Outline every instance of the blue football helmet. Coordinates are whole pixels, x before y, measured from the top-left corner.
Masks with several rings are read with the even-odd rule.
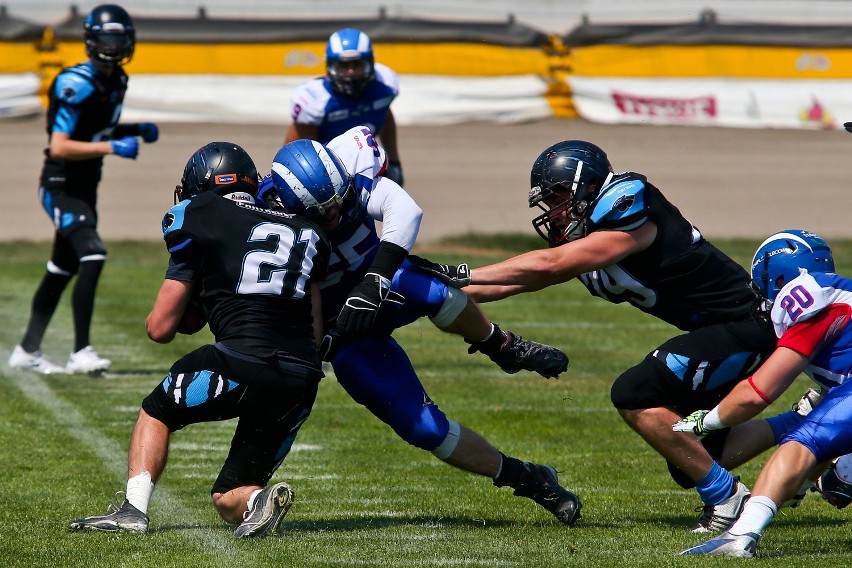
[[[531,221],[538,234],[554,247],[586,236],[587,219],[601,190],[613,178],[612,168],[605,152],[594,144],[579,140],[567,140],[553,145],[542,152],[532,166],[528,199],[530,207],[538,207],[545,212]]]
[[[360,200],[356,194],[353,178],[335,153],[318,142],[311,140],[297,140],[287,144],[278,151],[273,161],[271,176],[273,184],[281,204],[287,212],[304,216],[316,221],[324,229],[333,231],[341,228],[357,218],[360,211]]]
[[[780,290],[785,284],[799,275],[799,269],[803,268],[811,272],[834,272],[835,266],[830,247],[821,237],[808,231],[795,229],[778,232],[766,239],[758,248],[752,260],[752,284],[760,296],[770,302],[774,301]]]
[[[135,30],[131,17],[121,6],[110,4],[104,4],[96,7],[90,12],[84,22],[84,36],[87,56],[93,61],[109,67],[126,64],[131,60],[135,47]]]
[[[326,71],[328,79],[333,91],[337,94],[355,98],[359,97],[375,77],[374,55],[371,40],[364,32],[351,28],[344,28],[332,34],[327,42],[326,53]]]

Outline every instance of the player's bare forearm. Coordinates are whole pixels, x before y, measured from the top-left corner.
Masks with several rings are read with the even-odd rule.
[[[477,303],[485,303],[500,300],[526,291],[522,287],[512,286],[484,285],[470,285],[464,288],[464,292]]]
[[[400,162],[400,160],[397,142],[397,130],[393,114],[389,109],[385,123],[378,135],[382,145],[387,153],[388,161]]]

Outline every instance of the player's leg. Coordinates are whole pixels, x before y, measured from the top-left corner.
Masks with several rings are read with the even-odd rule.
[[[69,372],[80,373],[99,373],[108,370],[112,361],[99,356],[90,343],[90,330],[98,282],[106,259],[106,249],[93,224],[83,224],[68,232],[68,238],[79,260],[79,268],[72,296],[72,310],[74,322],[75,344],[67,366]]]
[[[398,436],[413,446],[429,451],[441,460],[462,470],[491,478],[498,487],[511,486],[517,495],[531,498],[546,508],[564,523],[571,524],[579,517],[580,503],[576,496],[560,486],[554,468],[526,462],[504,455],[480,435],[448,418],[429,397],[402,348],[390,337],[378,338],[365,338],[348,343],[339,350],[332,361],[338,381],[354,400],[365,406],[376,416],[391,427]]]
[[[706,327],[671,339],[650,354],[638,365],[626,371],[612,384],[612,401],[625,421],[650,445],[673,466],[675,479],[686,488],[694,484],[704,504],[701,517],[692,531],[701,532],[724,530],[736,519],[749,495],[749,489],[713,458],[720,456],[728,430],[716,435],[722,439],[712,456],[697,438],[673,432],[671,425],[685,414],[697,409],[714,407],[738,381],[749,375],[774,345],[771,338],[750,321],[733,324]],[[687,482],[677,479],[678,475],[684,476]]]
[[[10,368],[30,370],[44,374],[57,374],[66,372],[64,368],[49,361],[41,352],[41,345],[48,326],[55,312],[62,295],[77,270],[78,264],[77,258],[70,244],[64,236],[57,231],[54,239],[53,250],[44,275],[33,296],[28,324],[20,344],[16,346],[9,360]]]
[[[260,537],[277,533],[286,514],[295,499],[294,491],[287,483],[281,482],[268,485],[273,475],[288,454],[301,427],[308,418],[316,398],[320,375],[284,369],[267,363],[250,362],[241,357],[224,357],[218,369],[228,376],[251,377],[251,382],[246,388],[237,405],[238,421],[229,452],[211,491],[211,498],[218,513],[226,522],[239,524],[233,532],[237,538]]]
[[[434,325],[443,331],[461,336],[470,346],[468,353],[482,352],[506,372],[511,374],[523,370],[536,372],[546,377],[556,377],[567,369],[568,357],[559,349],[524,338],[493,324],[481,308],[462,291],[448,286],[415,269],[407,260],[393,278],[392,288],[406,298],[406,312],[429,316]]]

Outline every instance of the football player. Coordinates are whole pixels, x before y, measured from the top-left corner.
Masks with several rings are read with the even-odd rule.
[[[852,361],[848,352],[852,337],[849,318],[852,311],[852,281],[834,273],[834,260],[828,243],[813,233],[802,230],[786,230],[773,235],[760,245],[752,261],[752,279],[771,314],[771,321],[779,340],[775,352],[748,380],[741,382],[711,410],[699,410],[674,424],[673,430],[701,435],[740,424],[756,416],[775,400],[804,372],[819,385],[824,394],[806,418],[794,413],[783,426],[779,447],[762,468],[750,498],[737,521],[723,534],[682,552],[681,555],[710,555],[740,557],[754,557],[764,528],[771,522],[780,507],[811,479],[815,479],[829,461],[852,451]],[[831,486],[826,485],[827,473],[820,478],[819,489],[831,502],[840,481]],[[847,505],[850,497],[848,483],[841,497]]]
[[[290,104],[292,122],[285,136],[285,144],[300,139],[310,139],[325,144],[355,126],[366,125],[376,135],[387,152],[388,162],[384,176],[403,186],[404,182],[398,150],[396,124],[390,106],[399,93],[399,83],[396,73],[383,64],[375,62],[372,43],[368,35],[358,29],[346,28],[334,32],[327,42],[325,59],[326,65],[326,76],[310,80],[297,88],[292,94]]]
[[[48,91],[47,129],[49,140],[41,176],[39,193],[42,204],[55,229],[52,255],[47,264],[47,270],[33,298],[28,326],[20,343],[13,351],[9,360],[10,367],[46,374],[61,373],[101,373],[109,369],[111,361],[100,356],[90,345],[90,328],[98,282],[106,257],[106,249],[97,231],[97,192],[104,156],[113,154],[123,158],[136,159],[140,137],[150,144],[158,139],[158,128],[154,123],[118,124],[128,80],[122,67],[132,58],[135,46],[135,32],[132,20],[126,11],[118,5],[106,4],[95,7],[84,21],[85,48],[89,61],[62,70],[54,80]],[[73,292],[74,346],[66,367],[53,364],[41,352],[41,342],[63,292],[76,273],[77,277]]]
[[[611,401],[627,424],[667,460],[672,477],[684,488],[696,487],[703,502],[702,513],[692,532],[724,531],[737,517],[750,493],[747,487],[728,471],[775,444],[772,429],[764,422],[743,426],[729,437],[727,428],[700,441],[672,432],[670,424],[696,410],[714,405],[771,354],[776,338],[758,313],[759,301],[749,287],[750,277],[744,269],[709,242],[645,176],[636,172],[615,173],[604,150],[587,141],[570,140],[557,143],[543,151],[532,166],[528,205],[541,210],[532,225],[550,247],[528,252],[482,268],[442,265],[414,258],[423,270],[465,290],[475,301],[487,302],[579,279],[591,294],[614,303],[626,302],[684,331],[649,353],[640,363],[621,374],[611,388]]]
[[[108,514],[73,520],[69,526],[75,530],[147,532],[149,521],[147,510],[154,486],[165,468],[170,434],[193,423],[239,418],[228,455],[211,492],[214,507],[225,522],[239,524],[234,533],[239,538],[263,536],[277,532],[293,498],[293,490],[284,481],[266,486],[288,452],[300,428],[311,412],[322,373],[318,347],[321,338],[319,281],[324,278],[331,248],[325,237],[306,219],[254,206],[259,179],[254,163],[242,148],[229,142],[213,142],[199,149],[188,161],[177,193],[179,201],[163,219],[163,231],[170,258],[166,275],[146,324],[150,339],[166,344],[185,326],[186,308],[198,297],[216,344],[202,346],[175,362],[163,381],[143,401],[130,443],[126,499]]]
[[[339,382],[351,397],[392,428],[403,440],[462,470],[489,477],[497,487],[512,486],[516,495],[532,499],[568,526],[578,519],[581,505],[577,496],[559,485],[555,468],[506,456],[472,430],[448,418],[426,392],[402,347],[390,336],[393,330],[427,315],[440,329],[462,335],[471,345],[469,352],[482,351],[510,374],[526,368],[548,377],[557,376],[567,368],[568,358],[558,349],[521,338],[492,324],[467,296],[414,269],[405,258],[416,240],[421,218],[421,209],[399,184],[384,176],[387,156],[368,127],[359,125],[325,145],[304,139],[288,143],[276,154],[270,175],[262,181],[260,192],[270,204],[312,219],[328,234],[334,248],[327,278],[321,283],[324,319],[331,344],[326,354]],[[382,223],[381,235],[376,231],[376,220]]]

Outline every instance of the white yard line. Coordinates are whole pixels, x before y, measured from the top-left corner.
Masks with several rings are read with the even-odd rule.
[[[127,472],[127,453],[123,446],[100,433],[79,410],[76,406],[58,397],[42,379],[39,375],[8,370],[5,374],[27,398],[45,408],[51,414],[52,420],[61,425],[65,432],[93,452],[111,475],[117,479],[116,488],[123,489]],[[215,551],[217,562],[221,560],[226,565],[239,566],[244,559],[242,552],[237,549],[234,537],[220,528],[205,527],[204,523],[166,489],[158,486],[152,499],[154,517],[167,520],[169,524],[183,530],[176,531],[194,548]],[[94,503],[91,514],[100,514],[112,496],[104,493],[102,502]],[[164,523],[153,522],[154,528]],[[69,522],[73,515],[69,513]],[[127,430],[128,439],[131,432]]]

